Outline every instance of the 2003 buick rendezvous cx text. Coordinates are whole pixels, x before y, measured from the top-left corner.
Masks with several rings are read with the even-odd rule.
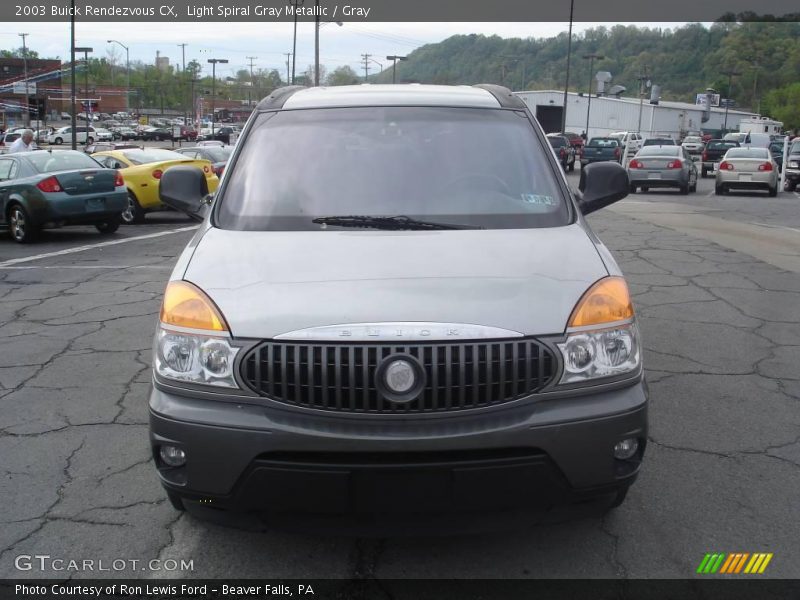
[[[272,515],[393,515],[413,521],[413,516],[516,512],[600,499],[614,506],[622,501],[639,468],[646,440],[647,394],[641,363],[641,343],[627,286],[612,256],[582,217],[625,196],[629,186],[625,170],[613,163],[589,164],[581,174],[580,190],[572,193],[541,129],[522,102],[501,86],[451,87],[412,85],[280,89],[262,101],[247,124],[212,204],[201,171],[179,166],[163,174],[161,200],[204,221],[179,259],[165,293],[155,343],[153,390],[150,399],[152,450],[161,480],[175,508],[210,506],[238,514],[250,511]]]

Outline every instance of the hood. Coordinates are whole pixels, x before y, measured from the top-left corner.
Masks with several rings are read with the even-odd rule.
[[[203,235],[182,277],[203,289],[222,311],[235,337],[268,338],[304,328],[353,323],[416,322],[473,324],[507,329],[529,335],[562,333],[575,304],[592,283],[609,274],[588,234],[578,223],[566,227],[514,230],[396,231],[354,231],[246,232],[211,228]]]

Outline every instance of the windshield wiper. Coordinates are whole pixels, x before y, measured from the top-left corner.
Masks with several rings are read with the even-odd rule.
[[[483,229],[483,227],[458,224],[452,224],[421,221],[403,215],[383,217],[377,216],[332,216],[315,218],[311,221],[316,224],[346,227],[355,227],[394,230],[445,230],[468,229]]]

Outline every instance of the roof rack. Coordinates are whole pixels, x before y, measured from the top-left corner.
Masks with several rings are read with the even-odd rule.
[[[500,85],[492,84],[478,84],[473,86],[474,87],[486,90],[493,95],[503,108],[524,108],[526,107],[525,103],[508,88]]]
[[[275,89],[270,95],[262,99],[256,106],[255,110],[260,110],[281,109],[288,98],[301,89],[306,89],[306,86],[296,85],[291,86],[286,86]]]

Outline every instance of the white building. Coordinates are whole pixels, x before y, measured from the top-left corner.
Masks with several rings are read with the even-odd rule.
[[[644,138],[668,134],[677,138],[688,131],[713,130],[723,129],[726,108],[712,107],[709,121],[702,123],[704,106],[682,102],[660,101],[658,105],[652,105],[647,98],[640,104],[639,99],[608,96],[592,96],[589,118],[588,138],[604,136],[617,131],[640,131]],[[528,106],[547,132],[560,131],[564,91],[546,90],[536,91],[515,92]],[[587,111],[589,104],[587,95],[571,92],[567,94],[566,131],[580,133],[587,130]],[[728,109],[727,130],[738,130],[740,120],[753,118],[757,113]]]

